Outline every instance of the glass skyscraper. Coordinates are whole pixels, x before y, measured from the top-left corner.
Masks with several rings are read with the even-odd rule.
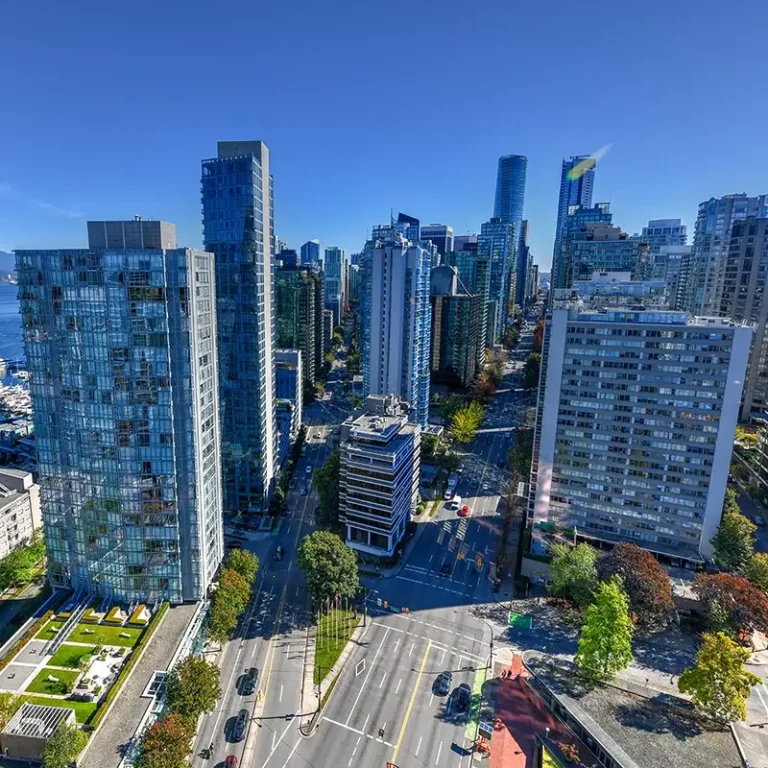
[[[570,209],[574,206],[579,206],[583,208],[591,208],[596,162],[591,157],[587,156],[574,156],[567,160],[563,160],[562,165],[555,239],[553,253],[553,265],[560,255],[561,249],[561,240]]]
[[[34,407],[35,435],[48,562],[50,584],[123,602],[166,600],[173,602],[202,599],[221,561],[223,548],[214,267],[212,255],[179,247],[111,249],[92,247],[83,250],[17,251],[17,269],[26,354]]]
[[[527,170],[527,157],[516,155],[507,155],[499,158],[498,163],[493,217],[506,221],[510,221],[516,224],[516,231],[520,233],[520,226],[523,216]]]
[[[320,261],[320,245],[319,240],[309,240],[301,246],[301,265],[318,264]]]
[[[219,344],[220,407],[222,438],[222,462],[224,477],[224,507],[229,512],[261,512],[276,472],[277,434],[275,416],[273,289],[274,266],[271,251],[273,211],[268,149],[262,141],[218,142],[218,157],[202,162],[202,200],[205,249],[215,255]]]

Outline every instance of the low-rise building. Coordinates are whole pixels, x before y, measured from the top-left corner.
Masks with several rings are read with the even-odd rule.
[[[340,519],[345,528],[346,544],[364,553],[387,557],[393,555],[405,534],[406,526],[417,505],[420,468],[420,426],[408,422],[408,405],[395,395],[372,395],[367,398],[365,411],[351,416],[340,427]]]
[[[16,760],[40,762],[45,745],[63,723],[72,726],[76,725],[75,710],[67,707],[46,706],[24,703],[16,713],[0,734],[0,746],[5,757]]]
[[[12,550],[28,542],[36,529],[42,525],[39,487],[33,480],[32,473],[0,467],[0,560]]]

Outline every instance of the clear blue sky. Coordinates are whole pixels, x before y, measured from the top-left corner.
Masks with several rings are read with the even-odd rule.
[[[500,154],[520,153],[530,158],[525,214],[531,223],[531,244],[538,263],[550,264],[561,158],[614,145],[597,169],[595,201],[612,201],[615,222],[630,232],[639,231],[648,218],[683,217],[691,232],[698,202],[730,192],[768,193],[767,108],[764,58],[768,13],[765,2],[657,1],[642,2],[400,1],[396,2],[251,0],[129,2],[39,0],[4,3],[0,98],[0,248],[83,246],[86,218],[129,218],[134,214],[176,222],[181,245],[200,246],[199,160],[216,155],[216,140],[261,138],[270,146],[276,193],[276,232],[294,248],[309,238],[359,251],[370,225],[387,220],[391,206],[430,222],[450,223],[456,233],[474,232],[491,215],[496,161]]]

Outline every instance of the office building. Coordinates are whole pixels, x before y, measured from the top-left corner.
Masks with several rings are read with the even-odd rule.
[[[569,209],[564,221],[559,226],[559,233],[556,240],[556,251],[553,259],[551,277],[551,283],[553,288],[569,288],[571,279],[569,259],[568,240],[582,233],[586,233],[590,225],[599,223],[612,224],[612,216],[609,203],[599,203],[593,207],[573,206]]]
[[[220,406],[225,510],[229,512],[263,512],[276,470],[275,459],[277,434],[275,418],[273,270],[272,183],[269,168],[269,151],[262,141],[218,142],[218,157],[202,162],[202,193],[204,248],[215,256],[217,296],[216,300],[219,347]]]
[[[275,349],[276,404],[276,417],[278,432],[278,456],[280,467],[284,466],[285,461],[289,454],[291,444],[297,437],[301,426],[303,414],[303,393],[304,375],[302,369],[302,356],[300,351],[296,349]]]
[[[300,250],[301,256],[301,264],[304,265],[320,264],[320,243],[317,239],[308,241],[302,245]]]
[[[385,557],[392,557],[404,537],[406,526],[417,505],[420,468],[420,426],[408,422],[409,406],[395,395],[368,395],[365,412],[352,416],[342,423],[340,430],[340,522],[344,526],[347,545],[364,553]]]
[[[478,238],[477,234],[470,234],[466,235],[455,235],[453,239],[453,250],[457,252],[464,251],[468,251],[477,248]]]
[[[686,274],[683,308],[692,313],[703,315],[716,314],[719,310],[724,265],[730,242],[731,228],[734,222],[751,217],[763,218],[768,216],[768,195],[750,197],[742,193],[711,199],[700,204],[694,230],[694,239]]]
[[[88,247],[104,249],[171,249],[176,247],[176,229],[174,224],[168,222],[152,220],[146,220],[139,216],[135,216],[133,220],[125,221],[87,221]]]
[[[517,251],[515,245],[519,235],[513,223],[497,218],[493,218],[481,225],[481,232],[478,238],[478,253],[490,262],[489,292],[489,300],[495,303],[496,315],[492,323],[498,335],[502,334],[510,311],[510,301],[513,300],[516,283],[515,255]],[[498,336],[494,340],[495,344]]]
[[[649,261],[647,273],[649,279],[666,281],[670,309],[683,309],[683,294],[685,289],[686,271],[690,261],[691,245],[656,245],[649,247]]]
[[[526,295],[527,299],[526,304],[531,305],[535,303],[539,292],[539,266],[531,262],[527,277]]]
[[[529,270],[532,264],[532,256],[528,241],[529,233],[529,225],[528,220],[522,220],[518,245],[514,303],[521,308],[525,308],[528,302],[529,274]]]
[[[478,245],[476,241],[465,241],[464,250],[455,250],[447,253],[445,257],[446,264],[453,266],[457,269],[457,284],[459,293],[478,295],[480,302],[480,312],[478,320],[478,334],[476,368],[481,371],[486,361],[486,348],[493,347],[493,342],[489,335],[489,322],[493,324],[491,328],[495,329],[496,304],[491,302],[489,297],[490,285],[490,260],[477,252]]]
[[[360,280],[360,268],[359,264],[350,264],[347,269],[347,301],[349,305],[355,305],[359,302]]]
[[[408,215],[400,212],[396,221],[391,222],[391,226],[401,233],[410,243],[418,243],[421,239],[420,220],[414,217]]]
[[[650,220],[647,226],[643,228],[641,236],[642,240],[648,244],[652,253],[658,248],[664,246],[685,246],[687,243],[687,227],[683,225],[681,219],[663,219],[661,220]]]
[[[34,482],[32,473],[1,467],[0,472],[0,560],[12,550],[29,542],[35,532],[42,524],[39,486]]]
[[[323,363],[323,352],[322,330],[317,335],[318,326],[322,329],[322,322],[315,317],[319,303],[321,314],[324,302],[322,277],[307,267],[288,266],[284,263],[275,269],[275,314],[274,319],[275,343],[278,348],[291,349],[300,349],[302,356],[302,369],[305,380],[309,386],[314,386]]]
[[[421,227],[421,241],[430,241],[435,245],[442,261],[444,260],[445,254],[453,249],[453,229],[449,225],[439,224],[430,224]]]
[[[558,203],[558,212],[553,253],[553,269],[560,256],[561,250],[561,241],[566,222],[572,208],[577,207],[584,209],[592,208],[592,200],[596,160],[588,156],[574,156],[567,160],[562,160],[561,176]]]
[[[333,311],[333,322],[334,328],[340,325],[345,304],[344,289],[344,280],[345,264],[344,251],[336,247],[327,247],[325,251],[324,267],[325,289],[325,308]]]
[[[67,588],[122,602],[166,600],[173,602],[203,599],[222,559],[223,545],[217,361],[216,279],[213,255],[184,248],[87,249],[16,252],[25,345],[33,403],[40,489],[48,562],[48,577],[53,587]]]
[[[293,268],[297,268],[299,265],[299,257],[296,251],[292,249],[282,249],[275,254],[275,264],[276,268],[284,267]]]
[[[331,351],[331,340],[335,326],[333,313],[331,309],[323,309],[322,314],[322,332],[324,355]]]
[[[481,314],[486,310],[478,294],[459,293],[457,269],[453,266],[441,265],[432,269],[431,280],[431,342],[430,367],[433,382],[458,387],[468,387],[472,382],[478,370],[479,351],[485,340],[481,333]]]
[[[527,157],[518,155],[507,155],[499,158],[497,170],[493,217],[515,224],[515,229],[519,236],[521,222],[523,217],[527,169]]]
[[[753,416],[764,420],[768,415],[768,293],[765,288],[768,275],[768,218],[748,218],[733,222],[729,241],[724,248],[724,266],[719,313],[735,321],[744,321],[754,325],[755,331],[742,404],[741,418],[746,421]]]
[[[361,356],[363,368],[365,394],[395,394],[410,405],[410,419],[424,427],[429,419],[430,376],[429,369],[431,313],[430,304],[430,255],[418,245],[409,243],[402,235],[396,232],[388,240],[377,240],[372,246],[369,257],[365,261],[362,321],[366,328]]]
[[[718,318],[693,318],[685,312],[634,309],[599,291],[587,301],[580,300],[576,291],[560,290],[546,321],[534,441],[529,515],[533,523],[534,552],[544,543],[543,531],[554,525],[597,543],[631,542],[678,562],[699,563],[713,554],[711,540],[720,521],[752,332],[751,328]],[[634,299],[643,302],[642,289]]]

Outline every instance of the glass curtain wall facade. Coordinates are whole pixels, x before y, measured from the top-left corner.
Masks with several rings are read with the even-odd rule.
[[[272,212],[268,149],[261,141],[248,142],[218,142],[218,157],[202,162],[202,192],[204,248],[215,255],[221,402],[222,455],[225,509],[229,512],[262,512],[276,472],[277,432],[275,418],[274,343],[273,307]]]
[[[202,600],[221,560],[223,549],[214,268],[212,255],[186,249],[158,250],[89,250],[17,251],[17,266],[26,353],[30,374],[50,584],[125,602],[165,600]]]
[[[553,268],[559,258],[561,250],[561,241],[567,218],[574,206],[587,209],[591,208],[594,183],[595,168],[596,162],[589,156],[574,156],[562,162],[561,177],[558,204],[558,212],[553,253]]]

